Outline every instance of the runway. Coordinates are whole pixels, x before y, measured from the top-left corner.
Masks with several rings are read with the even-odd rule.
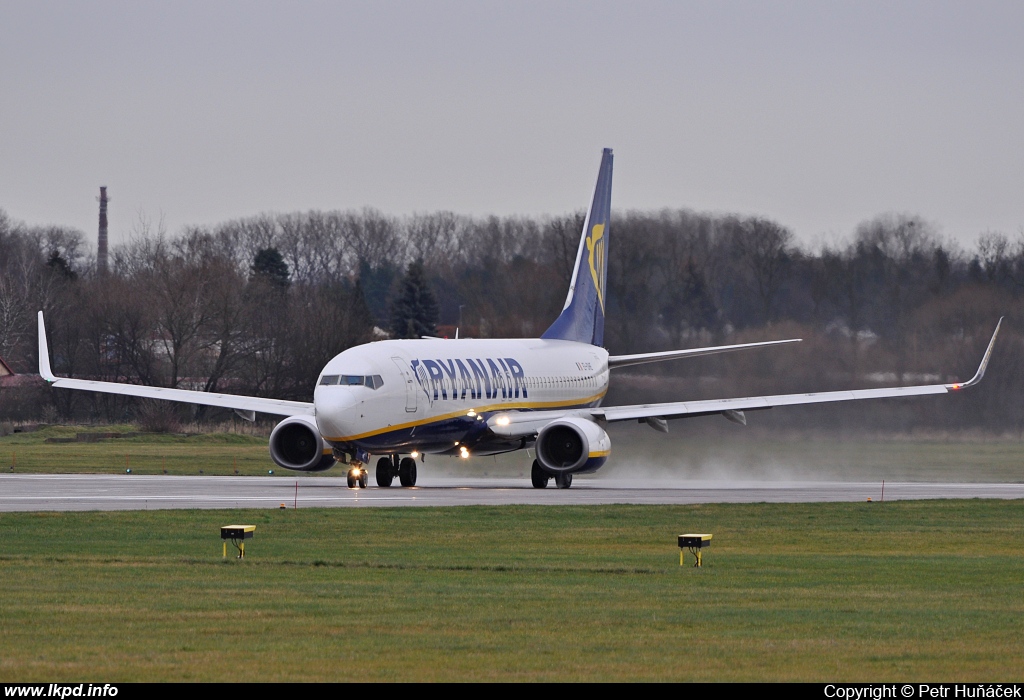
[[[114,510],[326,507],[369,507],[506,505],[688,504],[709,503],[868,501],[883,501],[882,482],[764,481],[725,482],[717,481],[645,481],[577,477],[571,489],[533,489],[526,479],[471,479],[440,477],[423,478],[418,486],[349,490],[341,478],[323,478],[114,475],[105,474],[43,475],[1,474],[0,479],[0,512]],[[884,484],[884,500],[959,498],[1024,499],[1024,483],[929,483],[901,482]]]

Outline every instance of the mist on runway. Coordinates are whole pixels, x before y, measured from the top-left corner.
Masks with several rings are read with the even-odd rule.
[[[668,434],[659,433],[644,425],[633,423],[612,424],[608,429],[613,448],[607,464],[593,475],[579,475],[576,479],[679,487],[693,486],[697,482],[714,483],[820,481],[871,482],[875,481],[996,483],[1024,481],[1024,442],[1014,436],[998,437],[968,433],[875,434],[862,431],[776,430],[769,426],[736,426],[715,417],[670,422]],[[486,478],[528,478],[533,450],[502,455],[465,459],[428,455],[420,470],[422,476]]]

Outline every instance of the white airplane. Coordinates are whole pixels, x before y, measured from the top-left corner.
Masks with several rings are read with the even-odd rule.
[[[376,485],[388,488],[396,475],[404,487],[417,484],[417,457],[429,453],[467,458],[535,447],[531,476],[534,487],[545,488],[553,477],[558,488],[569,488],[574,474],[594,472],[606,462],[612,445],[604,426],[616,421],[639,421],[666,433],[668,419],[717,414],[745,425],[745,411],[806,404],[946,393],[977,384],[984,374],[999,330],[1000,319],[975,376],[965,383],[604,407],[600,404],[608,389],[611,370],[619,367],[798,342],[794,339],[611,357],[603,347],[603,338],[613,152],[604,149],[596,187],[584,226],[568,294],[561,314],[539,339],[423,339],[378,341],[346,350],[331,360],[321,372],[311,403],[56,377],[51,371],[42,311],[39,315],[39,373],[52,386],[230,408],[249,421],[259,412],[286,417],[273,430],[269,440],[271,459],[282,468],[303,471],[324,471],[338,462],[349,465],[348,487],[367,487],[369,455],[377,455]]]

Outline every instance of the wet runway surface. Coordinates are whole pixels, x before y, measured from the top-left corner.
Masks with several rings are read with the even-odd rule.
[[[344,479],[326,478],[171,476],[77,474],[71,475],[39,475],[1,474],[0,479],[0,512],[39,511],[254,508],[305,507],[387,507],[412,506],[509,505],[681,504],[735,502],[809,502],[882,500],[882,482],[766,481],[644,481],[577,477],[571,489],[534,489],[526,479],[423,478],[417,487],[347,489]],[[883,500],[956,498],[1024,499],[1024,483],[946,483],[886,482]]]

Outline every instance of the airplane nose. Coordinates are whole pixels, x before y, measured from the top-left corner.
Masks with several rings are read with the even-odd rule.
[[[324,410],[334,413],[342,413],[353,408],[359,404],[359,397],[355,395],[355,392],[344,387],[329,387],[335,391],[321,391],[312,399],[316,406],[316,413],[320,412]]]
[[[322,434],[326,436],[337,436],[349,434],[350,430],[346,426],[353,424],[358,417],[358,407],[361,401],[354,391],[344,387],[325,387],[315,392],[314,403],[316,414],[316,421]]]

